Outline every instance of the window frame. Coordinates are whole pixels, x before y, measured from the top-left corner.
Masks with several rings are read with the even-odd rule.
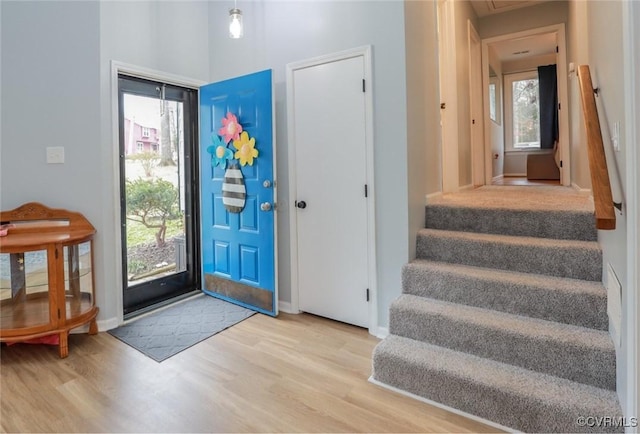
[[[513,83],[517,81],[530,80],[534,79],[538,80],[538,74],[537,69],[514,73],[504,74],[504,102],[505,114],[504,118],[505,130],[504,139],[505,147],[505,151],[514,151],[519,152],[536,151],[540,150],[540,144],[538,141],[538,146],[520,147],[515,147],[514,144],[513,118],[514,114],[513,109]]]

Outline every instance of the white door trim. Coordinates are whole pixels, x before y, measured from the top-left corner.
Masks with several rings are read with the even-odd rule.
[[[369,332],[375,336],[378,332],[377,273],[376,258],[375,217],[374,155],[373,116],[372,46],[363,46],[339,52],[291,63],[286,65],[287,97],[288,149],[289,179],[289,204],[291,208],[297,199],[297,191],[296,153],[294,124],[295,114],[293,110],[294,102],[294,94],[293,77],[296,70],[302,69],[323,64],[362,56],[364,61],[364,71],[366,87],[365,102],[366,129],[365,133],[366,161],[366,182],[368,186],[367,216],[368,238],[368,273],[370,300],[369,307]],[[299,313],[298,255],[297,242],[297,213],[290,213],[290,220],[291,292],[291,310]]]
[[[201,81],[118,61],[111,60],[111,114],[112,120],[111,143],[116,145],[119,141],[118,75],[121,74],[178,85],[187,88],[196,89],[207,83]],[[116,252],[122,252],[122,246],[120,234],[121,229],[120,188],[119,146],[112,146],[112,162],[114,205],[113,224],[114,234],[118,234],[114,238]],[[117,322],[116,326],[124,324],[123,303],[123,295],[122,278],[117,278],[114,289],[116,298]],[[115,262],[115,272],[117,276],[122,276],[122,258]],[[113,318],[108,318],[105,323],[110,325],[114,323]]]
[[[459,191],[459,161],[458,138],[458,111],[457,96],[456,69],[455,22],[454,0],[438,0],[437,9],[439,78],[440,104],[446,104],[446,108],[440,110],[441,122],[442,192],[447,193]]]
[[[638,184],[640,180],[640,154],[638,147],[640,140],[640,88],[636,81],[640,68],[640,45],[637,41],[640,36],[637,26],[640,21],[640,4],[633,2],[623,2],[623,44],[625,103],[625,139],[627,201],[626,205],[627,219],[627,285],[628,298],[626,304],[626,336],[624,344],[627,348],[626,371],[623,375],[626,379],[627,393],[623,400],[623,413],[627,418],[640,416],[640,399],[639,395],[640,381],[638,374],[640,368],[639,322],[640,308],[640,191]]]
[[[571,161],[569,136],[568,83],[567,57],[566,48],[565,25],[561,23],[554,25],[543,27],[487,38],[482,41],[483,95],[488,92],[489,80],[489,62],[488,47],[491,43],[549,33],[556,33],[558,49],[557,62],[558,92],[558,101],[561,107],[559,111],[560,149],[560,157],[563,166],[560,171],[561,185],[571,186]],[[485,152],[485,181],[487,185],[491,183],[492,156],[490,146]],[[485,98],[484,108],[485,118],[485,143],[490,143],[490,128],[488,112],[489,113],[488,98]]]
[[[470,104],[470,118],[472,123],[475,119],[476,128],[482,128],[480,141],[475,140],[474,128],[473,124],[469,126],[470,130],[471,156],[472,182],[473,186],[480,186],[485,184],[485,166],[483,161],[486,153],[486,146],[484,138],[484,130],[485,124],[484,119],[485,113],[484,113],[481,69],[482,59],[481,39],[471,20],[467,20],[469,74]],[[477,46],[477,55],[480,62],[480,70],[475,69],[473,60],[474,58],[473,46]],[[480,79],[480,87],[474,90],[478,74]],[[479,102],[480,112],[475,112]],[[474,96],[478,101],[475,101]]]

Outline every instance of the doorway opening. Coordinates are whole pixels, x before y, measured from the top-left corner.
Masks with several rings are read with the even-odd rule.
[[[123,306],[125,318],[142,312],[151,306],[199,289],[199,263],[197,189],[197,91],[165,83],[119,74],[118,82],[121,230],[123,283]]]

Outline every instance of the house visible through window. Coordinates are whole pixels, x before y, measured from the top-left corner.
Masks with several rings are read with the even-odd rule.
[[[139,153],[144,152],[144,143],[142,142],[137,142],[136,144],[138,154]]]
[[[142,136],[145,137],[150,137],[150,128],[146,127],[142,127]]]
[[[152,150],[154,153],[158,153],[159,147],[157,143],[153,143],[152,146]]]

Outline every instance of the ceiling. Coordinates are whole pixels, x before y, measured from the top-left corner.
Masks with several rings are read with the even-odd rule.
[[[471,0],[471,4],[479,18],[489,15],[496,14],[512,10],[536,5],[551,0]]]
[[[555,33],[548,33],[520,38],[496,42],[492,43],[491,45],[497,55],[502,62],[517,60],[526,57],[532,57],[547,54],[555,53],[557,44]]]

